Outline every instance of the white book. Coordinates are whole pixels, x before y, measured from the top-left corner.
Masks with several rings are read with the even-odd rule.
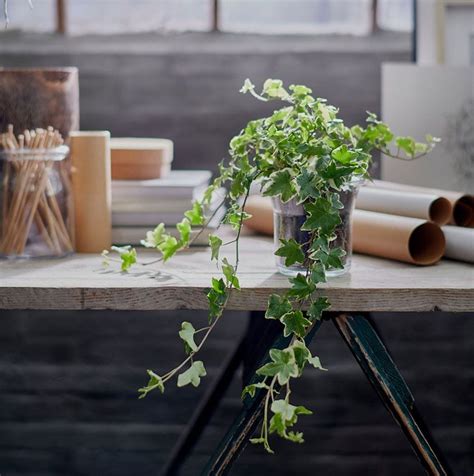
[[[130,196],[122,195],[118,198],[112,199],[112,212],[140,212],[144,211],[165,212],[170,212],[183,213],[191,207],[193,201],[202,198],[203,194],[207,187],[207,183],[205,186],[196,188],[194,189],[189,197],[164,196],[162,197],[138,196]]]
[[[180,205],[170,204],[169,207],[164,206],[160,207],[158,202],[152,204],[148,203],[133,203],[118,209],[112,205],[112,224],[114,227],[123,226],[144,226],[146,227],[155,226],[159,223],[171,224],[174,225],[182,220],[185,211],[191,209],[192,205],[192,200],[191,200]],[[216,209],[223,200],[225,196],[225,189],[215,190],[209,209],[206,214],[209,215]],[[198,200],[202,198],[202,195],[195,197]]]
[[[164,178],[148,180],[112,180],[112,202],[118,203],[132,199],[139,200],[177,199],[192,199],[196,194],[198,190],[202,190],[208,185],[212,175],[211,171],[201,170],[189,171],[173,170]]]
[[[150,227],[160,223],[171,224],[175,224],[182,220],[183,216],[183,212],[174,212],[146,211],[135,212],[125,211],[112,211],[112,226],[141,226]]]

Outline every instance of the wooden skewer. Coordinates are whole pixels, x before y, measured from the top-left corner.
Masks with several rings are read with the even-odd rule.
[[[63,161],[55,162],[50,155],[53,149],[63,144],[63,140],[60,133],[50,126],[45,129],[26,130],[16,138],[13,129],[13,125],[9,125],[6,132],[0,135],[0,146],[4,149],[6,160],[4,166],[0,238],[0,252],[8,255],[15,254],[19,255],[23,254],[32,230],[33,223],[46,246],[55,254],[59,254],[73,250],[71,239],[58,202],[55,190],[50,179],[50,172],[56,164],[65,192],[66,200],[69,200],[70,190],[70,183],[65,177]]]

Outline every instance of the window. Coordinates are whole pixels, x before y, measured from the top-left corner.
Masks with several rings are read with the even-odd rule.
[[[104,34],[131,33],[155,31],[208,31],[214,28],[214,5],[218,5],[218,28],[223,31],[238,32],[300,34],[326,34],[330,33],[364,35],[371,33],[373,28],[373,7],[377,5],[377,23],[380,28],[401,31],[411,31],[413,21],[413,0],[195,0],[62,0],[66,7],[67,31],[71,34]],[[31,11],[26,0],[9,0],[10,28],[31,31],[54,31],[56,27],[56,7],[58,0],[32,0],[35,8]]]

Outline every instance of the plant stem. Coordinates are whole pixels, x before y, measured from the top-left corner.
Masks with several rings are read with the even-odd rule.
[[[404,161],[409,161],[416,160],[425,156],[431,151],[429,150],[418,155],[415,155],[411,157],[406,157],[390,153],[388,150],[381,149],[379,148],[375,148],[377,151],[391,158]]]
[[[181,249],[188,249],[197,239],[203,232],[210,222],[215,216],[225,203],[225,198],[218,206],[215,210],[207,220],[201,227],[201,228],[198,233],[194,236],[186,246]],[[143,266],[147,266],[158,263],[163,261],[163,257],[161,257],[157,259],[146,263],[140,262],[139,264]]]
[[[224,310],[230,298],[232,291],[234,288],[232,283],[229,283],[227,296],[221,307],[221,312],[210,325],[195,332],[205,332],[204,336],[194,352],[190,353],[188,357],[182,361],[179,365],[167,373],[162,379],[164,383],[169,380],[189,362],[193,360],[194,356],[200,351],[209,336],[221,318]],[[239,240],[243,224],[243,216],[244,218],[243,210],[249,195],[251,183],[250,183],[247,189],[242,205],[242,211],[236,239],[236,258],[234,266],[235,272],[236,274],[239,264]]]

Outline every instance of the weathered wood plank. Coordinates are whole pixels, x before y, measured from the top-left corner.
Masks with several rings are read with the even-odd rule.
[[[105,309],[140,310],[207,309],[206,291],[212,276],[219,272],[209,259],[209,250],[205,248],[194,248],[181,253],[168,263],[134,267],[129,273],[121,273],[114,262],[108,270],[101,267],[101,258],[96,255],[76,255],[62,260],[6,261],[0,263],[0,309]],[[342,277],[331,279],[324,287],[335,311],[431,311],[435,310],[461,312],[474,310],[474,271],[469,265],[450,261],[443,261],[432,267],[421,267],[355,254],[351,273]],[[269,294],[283,291],[288,288],[288,279],[275,271],[272,242],[266,238],[244,237],[241,246],[239,273],[242,290],[233,294],[227,308],[235,310],[264,310]],[[143,261],[151,261],[156,255],[143,250]],[[234,255],[234,248],[230,247],[227,254],[230,260]]]

